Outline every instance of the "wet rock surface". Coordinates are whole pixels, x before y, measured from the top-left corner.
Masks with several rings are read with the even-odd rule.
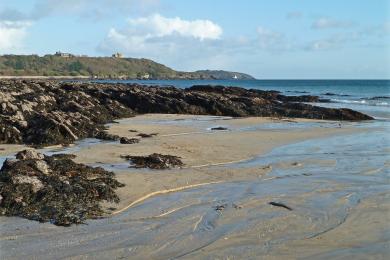
[[[120,139],[120,143],[123,144],[133,144],[138,143],[141,141],[137,138],[133,138],[121,137]]]
[[[293,210],[292,208],[282,203],[276,202],[269,202],[268,204],[276,207],[280,207],[291,211]]]
[[[218,131],[225,131],[229,129],[225,127],[214,127],[212,128],[211,129],[211,130]]]
[[[318,107],[300,102],[314,102],[321,101],[315,96],[285,96],[276,91],[248,90],[236,87],[208,86],[196,86],[186,89],[180,89],[172,87],[144,86],[136,84],[109,84],[86,82],[66,82],[46,80],[0,80],[0,143],[22,143],[38,146],[58,144],[69,144],[81,138],[93,137],[109,140],[119,140],[120,137],[110,135],[104,132],[104,124],[111,122],[116,119],[147,113],[166,113],[241,117],[248,116],[293,117],[304,118],[339,120],[368,120],[373,118],[358,112],[348,109],[337,109]]]
[[[123,156],[121,157],[131,161],[135,168],[140,168],[161,169],[167,169],[181,167],[184,165],[180,158],[180,157],[170,155],[166,155],[156,153],[146,156],[133,156],[129,155]]]
[[[117,135],[110,134],[104,131],[101,131],[97,133],[94,137],[98,139],[109,141],[116,141],[120,140],[121,137]]]
[[[149,134],[145,133],[140,133],[136,135],[142,138],[150,138],[157,135],[157,133],[153,133]]]
[[[56,225],[68,226],[72,224],[78,224],[82,223],[89,218],[96,218],[101,216],[105,213],[100,204],[101,201],[119,202],[119,198],[115,193],[116,188],[125,186],[114,179],[114,173],[106,171],[101,168],[94,168],[76,163],[72,160],[75,156],[67,154],[62,154],[50,156],[46,156],[38,153],[32,150],[24,151],[18,153],[15,160],[7,159],[0,171],[0,215],[11,216],[18,216],[42,222],[50,222]]]

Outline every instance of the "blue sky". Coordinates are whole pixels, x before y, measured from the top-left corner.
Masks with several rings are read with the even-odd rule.
[[[262,79],[323,78],[343,78],[347,79],[364,78],[390,78],[390,0],[384,0],[329,0],[325,1],[305,0],[244,0],[238,1],[226,0],[39,0],[0,0],[0,54],[45,54],[60,51],[93,56],[108,56],[118,51],[129,57],[149,58],[178,70],[192,71],[199,69],[221,69],[245,72]]]

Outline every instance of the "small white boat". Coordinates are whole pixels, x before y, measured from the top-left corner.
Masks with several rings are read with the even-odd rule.
[[[237,75],[234,75],[233,79],[238,79]]]

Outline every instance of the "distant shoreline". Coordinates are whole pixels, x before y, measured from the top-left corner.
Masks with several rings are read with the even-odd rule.
[[[92,77],[88,76],[0,76],[0,79],[93,79]]]

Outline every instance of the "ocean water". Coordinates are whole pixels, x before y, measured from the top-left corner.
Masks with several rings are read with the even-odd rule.
[[[272,90],[276,90],[285,95],[317,95],[324,99],[329,99],[331,103],[316,104],[319,105],[338,108],[343,107],[357,110],[378,118],[390,118],[390,80],[123,80],[119,81],[115,80],[102,80],[96,82],[115,83],[135,83],[148,85],[171,86],[182,88],[188,88],[194,85],[208,85],[236,86],[249,89]]]

